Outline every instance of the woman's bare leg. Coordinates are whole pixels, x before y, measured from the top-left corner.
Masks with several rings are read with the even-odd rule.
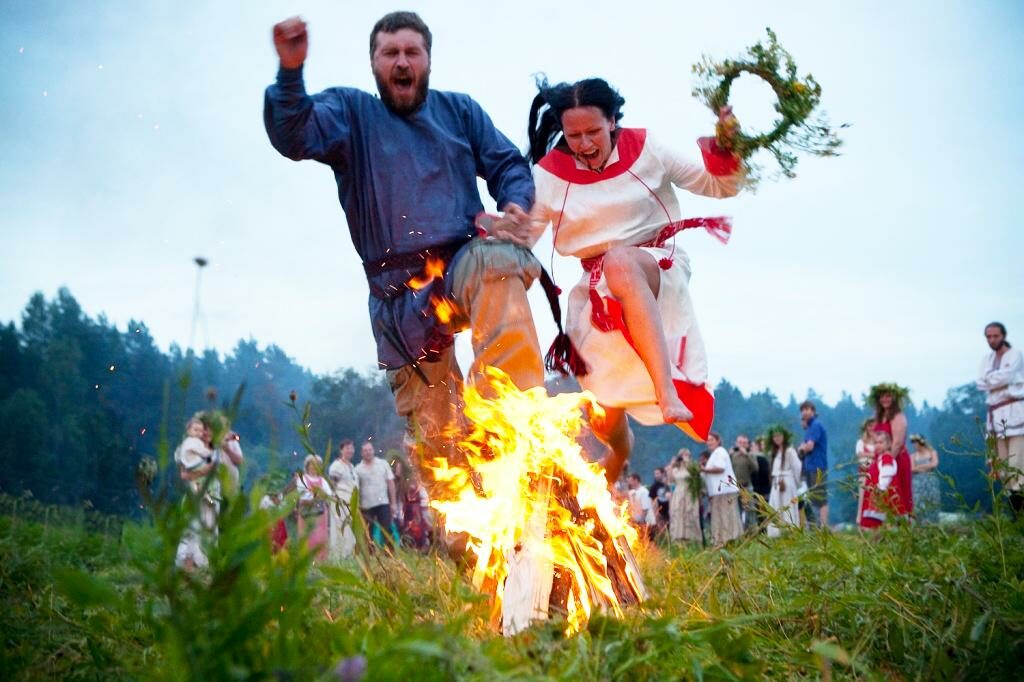
[[[624,409],[601,406],[605,413],[602,418],[591,412],[589,415],[591,428],[595,436],[609,447],[611,451],[602,462],[605,469],[606,479],[610,485],[615,483],[621,474],[625,462],[630,456],[634,440]]]
[[[679,399],[672,382],[668,352],[656,299],[660,282],[659,266],[649,253],[635,247],[616,247],[607,252],[604,259],[604,273],[610,292],[622,305],[624,321],[631,335],[639,355],[647,369],[655,388],[657,402],[662,412],[665,423],[685,422],[693,417],[692,413]]]

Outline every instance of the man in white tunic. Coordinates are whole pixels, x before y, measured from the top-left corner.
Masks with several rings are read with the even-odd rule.
[[[707,463],[700,469],[706,476],[706,484],[710,502],[712,539],[715,546],[720,547],[742,535],[742,524],[740,518],[738,503],[739,488],[736,483],[730,455],[722,445],[721,436],[713,432],[708,435],[707,444],[712,451]]]
[[[991,351],[985,356],[980,369],[977,387],[987,393],[987,432],[995,439],[996,455],[1002,466],[1003,487],[1009,492],[1011,505],[1015,513],[1020,514],[1024,509],[1024,496],[1021,492],[1022,476],[1024,469],[1024,365],[1020,351],[1012,348],[1006,337],[1006,328],[1002,323],[993,322],[985,327],[985,336]]]

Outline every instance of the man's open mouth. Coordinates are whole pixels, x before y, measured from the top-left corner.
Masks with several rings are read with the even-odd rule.
[[[407,92],[413,89],[414,83],[414,79],[410,76],[397,76],[392,78],[392,84],[395,90],[401,93]]]

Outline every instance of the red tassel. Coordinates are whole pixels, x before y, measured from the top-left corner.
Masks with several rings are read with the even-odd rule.
[[[586,376],[589,370],[585,362],[576,349],[567,334],[561,332],[556,337],[545,357],[545,368],[549,371],[558,372],[563,376],[575,376],[579,377]]]
[[[659,260],[659,267],[663,270],[669,270],[673,264],[673,260],[670,258],[663,258]]]

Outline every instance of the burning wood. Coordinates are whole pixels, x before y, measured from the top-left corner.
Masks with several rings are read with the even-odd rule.
[[[475,588],[494,594],[495,620],[500,612],[503,633],[510,635],[554,614],[565,615],[568,634],[583,628],[595,608],[621,616],[623,607],[646,599],[646,592],[630,548],[637,540],[637,531],[629,525],[626,510],[613,504],[601,466],[585,461],[576,438],[582,426],[581,407],[600,410],[589,393],[548,396],[543,386],[520,392],[501,371],[488,367],[489,392],[496,396],[488,400],[471,386],[465,390],[465,414],[472,430],[460,445],[467,458],[465,467],[436,459],[432,467],[438,499],[431,504],[443,514],[447,531],[468,534]]]

